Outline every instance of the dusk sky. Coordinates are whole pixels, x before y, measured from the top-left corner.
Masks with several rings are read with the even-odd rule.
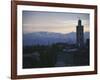
[[[78,23],[78,19],[81,19],[82,21],[82,25],[84,25],[84,30],[85,32],[89,31],[89,14],[81,13],[74,13],[58,12],[46,12],[40,11],[42,12],[34,11],[23,11],[22,18],[23,33],[25,34],[27,33],[38,32],[42,31],[46,32],[50,32],[65,33],[63,34],[71,32],[76,32],[76,27]]]

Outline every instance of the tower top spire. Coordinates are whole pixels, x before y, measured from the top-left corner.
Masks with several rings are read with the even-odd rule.
[[[81,19],[78,20],[78,25],[81,26]]]

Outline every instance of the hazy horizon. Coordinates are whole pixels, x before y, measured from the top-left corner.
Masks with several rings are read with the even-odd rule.
[[[63,33],[57,32],[53,32],[49,31],[51,32],[47,31],[33,31],[35,32],[26,33],[26,34],[38,33],[53,33],[64,34],[76,33],[77,32],[72,32],[74,31],[67,33]],[[89,31],[85,31],[84,33],[85,33],[89,32],[90,33]],[[25,34],[25,33],[24,33],[24,34]]]
[[[78,19],[81,19],[82,20],[82,24],[84,27],[84,32],[89,32],[89,14],[83,13],[75,13],[59,12],[51,12],[35,11],[23,11],[22,18],[23,34],[25,34],[35,32],[52,32],[66,34],[72,32],[76,32],[76,27],[78,23]]]

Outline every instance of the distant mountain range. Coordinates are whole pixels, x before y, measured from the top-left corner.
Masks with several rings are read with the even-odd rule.
[[[48,32],[32,32],[34,33],[23,34],[23,43],[24,47],[26,45],[49,45],[54,43],[63,42],[61,43],[75,44],[76,42],[76,32],[72,32],[65,34],[60,33]],[[88,37],[89,39],[89,32],[85,32],[84,35],[84,42]]]

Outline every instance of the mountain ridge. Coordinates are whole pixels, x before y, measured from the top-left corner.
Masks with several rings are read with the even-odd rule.
[[[72,32],[64,34],[60,33],[52,32],[45,32],[39,31],[41,32],[36,32],[25,34],[23,34],[23,43],[24,47],[26,45],[50,45],[51,44],[60,42],[63,43],[75,44],[76,42],[76,32]],[[85,41],[88,37],[89,39],[89,34],[91,33],[87,32],[84,32],[84,38],[86,39],[84,39]]]

